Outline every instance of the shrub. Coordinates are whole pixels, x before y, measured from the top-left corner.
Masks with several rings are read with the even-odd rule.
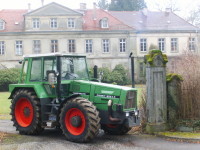
[[[99,68],[98,71],[98,75],[99,75],[101,71],[103,73],[102,77],[101,82],[107,83],[111,83],[112,82],[112,78],[111,71],[110,72],[109,68],[103,67],[104,68]]]
[[[18,82],[20,75],[20,69],[12,68],[10,69],[4,69],[0,70],[0,91],[8,91],[9,84],[13,84]]]
[[[196,119],[200,118],[200,91],[200,65],[200,56],[197,54],[189,53],[185,53],[177,59],[176,60],[176,65],[175,63],[176,69],[176,73],[180,74],[182,76],[183,80],[181,83],[181,92],[179,92],[180,96],[179,107],[179,115],[180,119]],[[169,71],[172,72],[174,71]]]
[[[117,65],[116,65],[112,72],[112,82],[115,82],[120,85],[125,85],[130,84],[130,79],[128,75],[128,70],[125,69],[123,65],[119,64]]]
[[[104,73],[102,75],[101,82],[105,83],[109,83],[121,85],[126,85],[131,83],[130,79],[128,75],[128,70],[125,69],[123,65],[119,64],[120,65],[116,65],[114,69],[112,71],[108,68],[106,67],[98,68],[98,78],[100,78],[100,73]],[[89,72],[90,76],[90,78],[93,78],[93,72],[94,74],[93,68],[90,68]]]

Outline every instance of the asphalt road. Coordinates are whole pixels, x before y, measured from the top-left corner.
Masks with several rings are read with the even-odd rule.
[[[176,142],[168,141],[167,139],[154,136],[150,135],[141,135],[129,134],[121,136],[117,136],[105,135],[103,132],[91,142],[89,143],[82,143],[82,144],[70,142],[65,140],[65,138],[59,130],[50,129],[46,129],[41,135],[37,136],[30,136],[20,135],[16,132],[14,127],[12,126],[12,122],[7,120],[0,120],[0,131],[7,132],[12,134],[2,142],[0,144],[0,150],[200,150],[200,144],[185,143],[181,142]]]

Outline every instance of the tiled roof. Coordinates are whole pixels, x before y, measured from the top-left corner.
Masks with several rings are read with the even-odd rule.
[[[157,31],[165,31],[169,30],[180,31],[186,30],[190,31],[191,30],[195,31],[200,29],[196,27],[187,22],[172,12],[167,13],[165,12],[156,12],[146,11],[145,16],[143,12],[144,11],[107,11],[100,9],[95,9],[85,10],[83,17],[83,30],[87,31],[98,30],[96,31],[107,30],[123,30],[146,31],[152,31],[150,30]],[[23,32],[24,30],[24,14],[25,14],[29,11],[27,10],[17,10],[14,9],[10,10],[0,10],[0,19],[5,21],[5,30],[0,30],[0,32]],[[109,28],[101,28],[100,25],[100,20],[104,18],[108,19]]]
[[[154,12],[146,10],[146,12],[140,11],[109,11],[109,13],[123,22],[128,25],[140,31],[143,30],[174,30],[178,31],[183,30],[194,30],[199,29],[186,21],[172,12]]]
[[[93,9],[91,10],[87,10],[85,11],[85,15],[83,16],[84,22],[83,26],[83,30],[133,30],[133,28],[127,25],[116,18],[108,13],[108,12],[101,9]],[[107,18],[108,20],[109,28],[101,28],[100,25],[100,20],[104,18]]]
[[[0,30],[0,32],[22,32],[24,29],[24,17],[23,15],[29,11],[27,10],[19,10],[11,9],[13,10],[6,9],[4,10],[0,10],[0,19],[4,20],[5,22],[5,30]]]

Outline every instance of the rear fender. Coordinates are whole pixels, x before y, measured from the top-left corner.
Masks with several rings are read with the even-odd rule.
[[[16,91],[23,89],[26,89],[32,91],[36,92],[35,91],[34,88],[28,87],[30,88],[28,88],[17,87],[13,89],[11,93],[11,94],[8,99],[13,99],[13,95],[17,92]]]

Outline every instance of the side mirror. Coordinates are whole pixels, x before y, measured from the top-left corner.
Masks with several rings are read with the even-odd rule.
[[[47,73],[49,85],[52,85],[50,86],[55,87],[56,81],[56,72],[53,70],[48,70]]]

